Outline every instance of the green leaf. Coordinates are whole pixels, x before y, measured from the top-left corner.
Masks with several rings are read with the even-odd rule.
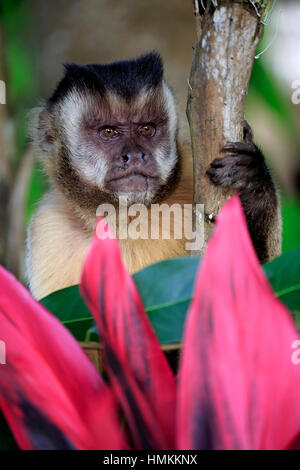
[[[199,258],[193,257],[184,257],[166,260],[152,265],[136,273],[133,277],[152,325],[158,337],[161,344],[172,344],[181,342],[184,322],[190,301],[192,296],[194,281],[199,264]],[[56,292],[41,300],[42,304],[49,310],[57,316],[79,341],[89,341],[97,339],[97,332],[93,319],[81,297],[77,285]],[[291,311],[300,311],[300,248],[286,253],[264,266],[265,272],[276,294],[286,305]]]
[[[41,303],[50,311],[68,328],[78,341],[85,341],[87,332],[94,324],[93,319],[84,302],[80,294],[78,286],[77,285],[57,291],[42,299]]]
[[[199,262],[199,258],[193,257],[183,257],[163,261],[150,266],[133,275],[134,280],[137,286],[147,313],[154,329],[159,339],[162,344],[173,344],[181,341],[184,321],[192,293],[194,280]],[[72,333],[80,341],[84,341],[94,339],[95,329],[93,320],[79,293],[78,286],[73,286],[53,293],[41,300],[42,304],[55,315]]]
[[[283,252],[285,252],[296,249],[300,248],[300,239],[299,235],[300,227],[300,199],[295,198],[293,197],[281,196],[281,207],[283,227],[283,239],[282,248]]]
[[[296,249],[285,253],[279,257],[264,266],[265,272],[276,294],[280,299],[290,310],[295,311],[300,310],[300,249]]]
[[[195,257],[183,257],[166,260],[152,265],[134,274],[133,277],[140,294],[151,323],[162,345],[163,344],[176,343],[181,341],[182,337],[183,327],[188,307],[192,296],[194,281],[199,264],[199,258]]]

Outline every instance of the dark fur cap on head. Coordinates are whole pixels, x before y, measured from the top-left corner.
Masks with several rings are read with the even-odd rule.
[[[154,88],[161,83],[163,76],[163,66],[161,58],[157,52],[152,52],[141,56],[134,60],[119,61],[107,64],[90,64],[86,65],[68,64],[65,65],[66,72],[64,77],[59,83],[49,100],[49,104],[55,104],[65,97],[68,92],[75,88],[79,91],[89,90],[103,95],[107,89],[126,99],[129,99],[137,94],[143,88],[149,89]]]

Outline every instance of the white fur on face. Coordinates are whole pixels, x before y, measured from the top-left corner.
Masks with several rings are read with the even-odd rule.
[[[154,158],[157,165],[162,182],[166,182],[172,171],[176,163],[178,157],[177,154],[176,135],[177,127],[177,115],[175,103],[173,95],[166,82],[162,81],[162,95],[163,105],[167,112],[169,123],[169,140],[171,144],[168,156],[163,147],[156,149],[153,153]],[[149,99],[149,91],[143,89],[135,101],[137,103],[137,107],[143,107]]]
[[[154,153],[154,157],[157,165],[159,169],[162,181],[166,182],[172,171],[176,163],[178,157],[177,152],[176,138],[177,122],[177,116],[175,104],[173,95],[165,81],[163,81],[163,94],[164,106],[167,111],[169,122],[169,139],[171,146],[167,157],[166,153],[163,148],[157,149]]]
[[[81,130],[82,116],[87,113],[95,106],[95,101],[88,95],[74,90],[68,94],[60,105],[59,108],[63,129],[72,158],[72,162],[79,172],[89,183],[97,185],[100,189],[105,190],[104,183],[108,168],[107,161],[104,154],[92,144],[81,138]],[[173,170],[177,160],[176,132],[177,122],[176,108],[173,96],[167,84],[163,81],[162,86],[162,98],[164,107],[166,108],[169,122],[169,139],[170,145],[167,151],[162,147],[153,151],[153,156],[160,174],[161,182],[165,183]],[[142,193],[123,193],[131,202],[150,202],[154,195],[153,189]],[[149,92],[142,90],[135,101],[135,107],[143,107],[149,98]],[[127,106],[119,97],[120,103],[115,101],[119,98],[112,94],[109,100],[114,100],[114,106]]]
[[[95,145],[90,145],[81,138],[81,133],[80,128],[82,120],[82,116],[90,109],[92,102],[91,98],[76,91],[69,93],[60,106],[60,111],[65,135],[67,139],[68,146],[72,155],[72,162],[74,165],[88,182],[96,185],[102,190],[104,186],[104,182],[108,169],[105,156],[101,151],[95,149]]]
[[[172,171],[173,170],[177,160],[177,153],[176,144],[174,144],[171,149],[171,151],[167,158],[165,152],[160,148],[155,151],[153,155],[156,163],[159,170],[160,177],[162,181],[162,182],[166,182]]]
[[[163,105],[167,112],[169,123],[169,131],[170,141],[174,140],[176,136],[177,124],[177,114],[176,107],[173,95],[170,89],[164,80],[162,83],[162,99]],[[144,88],[135,99],[135,107],[142,108],[148,101],[151,96],[150,92]]]
[[[167,113],[169,120],[169,126],[170,140],[172,143],[174,139],[175,141],[177,126],[177,115],[175,103],[173,95],[166,82],[164,80],[163,82],[163,89],[164,103],[166,110],[167,108]]]

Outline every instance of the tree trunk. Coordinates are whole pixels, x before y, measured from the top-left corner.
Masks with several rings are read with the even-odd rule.
[[[214,186],[206,175],[207,170],[214,159],[221,156],[220,151],[226,142],[237,142],[243,140],[243,127],[245,103],[256,50],[263,32],[263,24],[259,15],[259,2],[255,1],[255,8],[250,1],[235,1],[208,0],[204,11],[203,4],[200,0],[194,0],[196,27],[196,43],[191,71],[188,94],[187,113],[190,126],[194,165],[194,204],[204,204],[204,222],[205,242],[204,246],[198,254],[203,254],[207,240],[213,228],[215,219],[222,204],[231,194],[229,190]],[[271,2],[264,1],[262,6],[264,10]],[[194,215],[194,227],[198,221]]]

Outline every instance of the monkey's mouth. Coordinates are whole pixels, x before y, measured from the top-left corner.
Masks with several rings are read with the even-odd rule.
[[[107,189],[114,192],[121,193],[135,192],[137,193],[141,192],[145,192],[156,187],[158,181],[158,177],[150,175],[145,173],[135,172],[130,172],[132,173],[122,176],[113,178],[107,181],[106,185]]]

